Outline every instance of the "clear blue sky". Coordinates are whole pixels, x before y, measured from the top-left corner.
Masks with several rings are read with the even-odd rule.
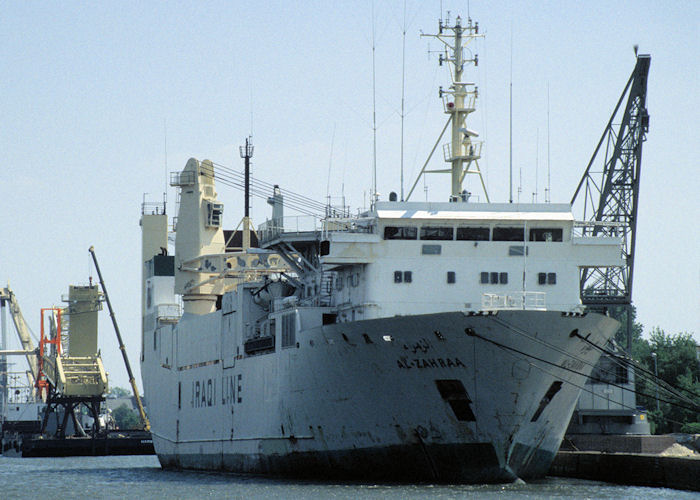
[[[326,197],[330,166],[331,196],[344,191],[351,206],[360,207],[370,187],[372,154],[371,2],[4,2],[0,3],[0,89],[2,173],[0,184],[0,281],[12,284],[32,328],[39,333],[39,308],[58,304],[68,285],[86,283],[92,272],[87,248],[95,246],[138,379],[140,343],[140,206],[144,192],[151,201],[161,199],[167,172],[181,169],[190,156],[240,168],[238,147],[252,130],[255,147],[254,176],[322,201]],[[634,300],[646,332],[656,325],[671,333],[687,331],[700,335],[699,180],[693,168],[699,156],[700,2],[560,1],[525,2],[471,1],[469,12],[488,36],[474,46],[481,63],[468,77],[479,84],[482,100],[470,124],[486,141],[483,165],[493,201],[508,201],[508,92],[511,34],[513,41],[514,159],[516,182],[522,169],[522,201],[531,201],[537,165],[539,200],[543,201],[547,166],[547,89],[549,85],[552,202],[568,202],[634,65],[633,44],[652,56],[647,103],[652,122],[643,155]],[[406,82],[405,161],[406,185],[413,181],[444,123],[436,88],[448,82],[433,53],[438,43],[419,38],[419,31],[435,32],[441,9],[467,17],[467,2],[406,1]],[[379,192],[399,191],[402,2],[375,1]],[[128,385],[107,313],[101,313],[100,345],[113,385]],[[221,186],[226,226],[235,226],[242,215],[241,194]],[[435,177],[428,182],[430,198],[444,200],[446,179]],[[256,199],[252,212],[256,224],[268,217],[267,204]]]

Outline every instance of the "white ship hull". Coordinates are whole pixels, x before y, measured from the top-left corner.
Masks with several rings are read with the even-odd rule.
[[[185,315],[177,326],[158,329],[152,350],[147,333],[142,364],[143,381],[151,420],[155,450],[163,467],[316,477],[426,481],[487,482],[544,476],[556,454],[586,377],[599,357],[599,351],[570,332],[577,330],[595,345],[603,345],[618,327],[615,321],[597,314],[579,315],[541,311],[503,311],[491,315],[443,313],[338,323],[296,332],[296,346],[245,358],[230,348],[234,336],[221,310],[204,316]]]
[[[451,126],[450,142],[442,146],[449,169],[427,169],[429,158],[420,174],[450,172],[450,201],[415,202],[391,192],[388,201],[380,201],[374,185],[370,206],[353,216],[347,207],[323,206],[323,211],[299,210],[300,195],[290,193],[289,208],[312,214],[310,220],[284,216],[286,194],[276,184],[266,201],[272,206],[272,218],[257,228],[258,243],[252,244],[248,208],[251,143],[240,149],[245,162],[245,209],[240,231],[224,232],[215,179],[236,183],[226,167],[192,158],[170,181],[179,189],[174,256],[168,256],[168,220],[164,210],[142,211],[144,273],[142,371],[155,449],[164,467],[312,477],[399,481],[493,482],[545,476],[557,452],[582,387],[618,323],[602,315],[576,313],[583,310],[580,295],[582,269],[621,267],[623,253],[617,231],[582,235],[568,204],[536,204],[490,203],[482,178],[486,203],[468,203],[469,194],[462,184],[466,174],[478,174],[482,143],[466,124],[479,92],[462,74],[466,62],[463,47],[480,36],[478,24],[457,17],[453,25],[441,23],[438,38],[447,48],[440,60],[452,65],[450,90],[439,89],[444,111]]]

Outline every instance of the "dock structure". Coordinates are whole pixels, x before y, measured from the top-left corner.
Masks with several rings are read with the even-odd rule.
[[[700,491],[700,458],[694,457],[680,457],[643,453],[604,453],[597,451],[559,451],[549,471],[549,475],[555,476],[603,481],[617,484],[641,486],[661,487],[696,491]]]
[[[111,416],[104,412],[103,406],[108,389],[108,380],[98,348],[98,313],[102,308],[103,295],[92,280],[88,286],[69,286],[69,293],[63,297],[65,307],[41,308],[41,328],[38,346],[34,344],[15,295],[8,287],[0,290],[0,305],[9,309],[22,346],[19,350],[1,350],[0,356],[17,355],[26,356],[29,368],[26,373],[15,376],[11,388],[6,375],[0,381],[2,397],[2,454],[8,456],[37,457],[60,456],[86,456],[128,454],[154,454],[151,437],[148,430],[117,430]],[[7,335],[3,319],[3,339]],[[26,375],[27,383],[21,384]]]

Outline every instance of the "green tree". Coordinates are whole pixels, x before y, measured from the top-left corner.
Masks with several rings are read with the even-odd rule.
[[[700,404],[700,366],[697,360],[695,342],[691,335],[687,333],[668,335],[659,327],[652,329],[648,340],[642,337],[644,326],[636,322],[636,307],[619,306],[609,309],[610,316],[620,321],[621,325],[615,336],[616,343],[627,350],[627,319],[628,313],[632,322],[630,330],[631,346],[630,354],[643,369],[637,371],[636,382],[637,404],[647,408],[653,433],[664,433],[676,431],[694,433],[700,431],[700,416],[697,412],[679,407],[678,404],[667,403],[661,400],[666,400],[689,407]],[[685,401],[670,394],[663,387],[663,383],[669,384],[691,400]],[[654,380],[655,362],[661,382],[658,387]],[[658,411],[656,398],[657,388],[659,396]],[[657,355],[655,361],[652,352]]]
[[[109,394],[117,398],[130,397],[132,393],[131,392],[130,390],[122,387],[116,387],[110,388]]]
[[[133,410],[124,404],[123,404],[113,410],[112,415],[119,429],[132,429],[140,427],[140,422],[138,414]]]
[[[658,388],[652,377],[638,377],[637,381],[638,403],[648,408],[650,420],[655,423],[655,433],[680,432],[684,427],[688,429],[695,428],[694,423],[700,422],[700,367],[697,358],[695,341],[690,333],[681,333],[674,335],[666,334],[661,328],[653,328],[648,341],[639,338],[633,345],[633,355],[650,374],[657,371],[660,380]],[[684,395],[686,399],[677,398],[664,389],[664,382]],[[659,399],[659,411],[657,408],[656,395],[658,389]],[[656,354],[656,361],[652,355]]]

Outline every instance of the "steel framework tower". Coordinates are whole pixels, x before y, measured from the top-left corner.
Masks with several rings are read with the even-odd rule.
[[[584,236],[616,236],[622,239],[622,266],[609,268],[582,268],[580,276],[580,293],[582,302],[590,311],[605,312],[612,308],[625,309],[626,352],[631,352],[632,315],[631,310],[634,261],[642,152],[642,148],[649,125],[649,117],[646,106],[647,77],[651,59],[649,55],[638,55],[636,64],[571,201],[572,206],[578,201],[578,208],[583,204],[583,220],[587,221],[581,230]],[[624,398],[611,400],[609,391],[612,386],[599,380],[593,380],[591,386],[593,398],[579,400],[569,430],[574,433],[588,433],[585,415],[595,415],[597,426],[623,433],[637,433],[641,429],[634,424],[623,425],[618,422],[622,413],[633,422],[637,422],[636,398],[630,406],[623,406]],[[619,373],[615,371],[615,382],[634,390],[634,370],[630,374],[625,367],[625,376],[618,380]],[[604,354],[596,367],[603,370],[616,365],[615,355]],[[608,400],[608,411],[601,410],[595,405],[596,394],[602,400]],[[618,113],[627,95],[627,100],[621,119]],[[614,125],[615,120],[620,120],[618,125]]]
[[[622,237],[623,265],[615,268],[585,268],[581,270],[580,289],[583,304],[592,309],[602,310],[614,305],[627,306],[631,305],[640,175],[642,156],[642,147],[649,125],[649,117],[646,107],[647,79],[651,59],[650,55],[638,55],[636,64],[571,201],[572,206],[576,202],[583,203],[583,219],[590,223],[583,227],[583,236],[604,235]],[[614,124],[626,95],[627,101],[619,125]],[[602,169],[596,168],[598,157],[604,155]],[[628,314],[628,334],[631,327],[630,315]]]

